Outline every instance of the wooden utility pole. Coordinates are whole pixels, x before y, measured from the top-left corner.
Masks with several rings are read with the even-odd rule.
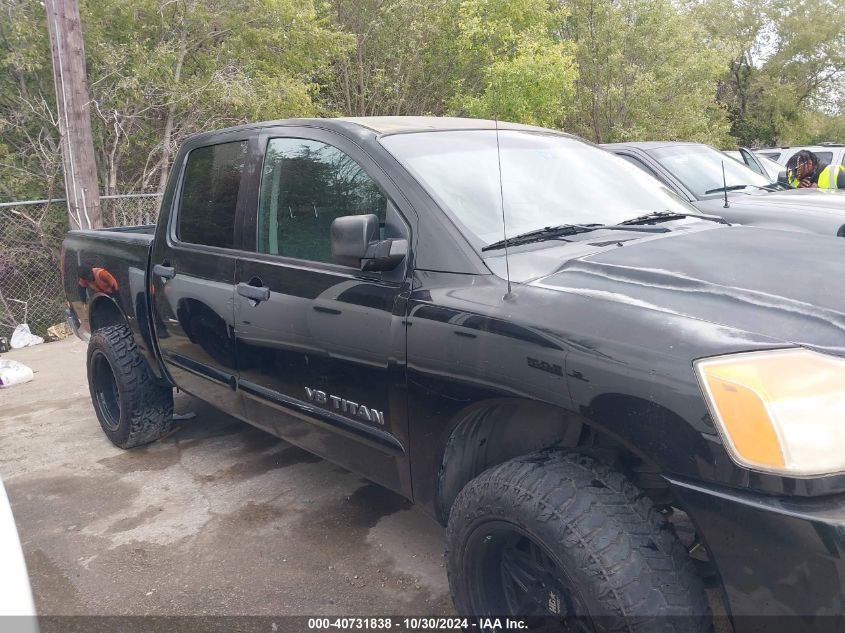
[[[84,48],[78,4],[77,0],[45,0],[60,131],[65,188],[71,228],[102,228],[102,219],[95,158],[91,129]]]

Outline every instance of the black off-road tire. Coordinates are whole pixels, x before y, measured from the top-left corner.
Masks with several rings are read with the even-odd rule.
[[[551,613],[561,618],[565,630],[624,631],[630,633],[708,633],[713,626],[704,587],[687,552],[664,517],[624,475],[588,457],[572,453],[539,453],[510,460],[479,475],[463,488],[450,511],[447,532],[447,562],[450,587],[457,612],[467,616],[540,615],[548,604],[559,609]],[[529,613],[511,613],[514,595],[513,586],[513,560],[544,560],[537,568],[553,570],[544,578],[559,578],[558,584],[545,582],[525,583],[534,587],[552,585],[553,589],[537,589],[537,595],[549,596],[547,603]]]
[[[90,393],[96,414],[103,430],[112,443],[121,448],[128,449],[155,441],[169,432],[172,426],[173,406],[173,394],[171,388],[156,383],[150,373],[146,362],[137,347],[127,325],[114,325],[101,328],[94,331],[89,342],[87,356],[87,370]]]

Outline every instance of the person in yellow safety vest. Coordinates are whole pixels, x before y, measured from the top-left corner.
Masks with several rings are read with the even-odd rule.
[[[817,183],[818,189],[845,189],[845,165],[830,165],[822,169],[818,177]]]
[[[845,165],[831,165],[825,166],[821,165],[817,155],[808,150],[800,150],[787,160],[787,180],[794,188],[845,189]]]
[[[819,160],[816,154],[808,150],[800,150],[789,158],[786,164],[786,169],[787,179],[790,185],[797,188],[808,188],[817,186],[819,171]]]

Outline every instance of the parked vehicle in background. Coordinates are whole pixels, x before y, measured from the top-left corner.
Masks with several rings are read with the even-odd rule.
[[[178,151],[156,226],[128,230],[72,231],[63,242],[63,277],[71,324],[88,342],[88,379],[93,406],[107,438],[123,449],[154,441],[171,429],[174,386],[412,499],[447,526],[447,565],[452,596],[459,615],[547,616],[558,630],[707,633],[713,629],[704,585],[721,586],[731,615],[830,616],[778,618],[778,631],[820,631],[845,619],[845,476],[845,442],[839,413],[845,396],[845,298],[838,289],[845,272],[840,239],[738,226],[702,214],[654,178],[588,143],[552,130],[469,119],[389,117],[291,120],[244,126],[193,137]],[[737,617],[735,633],[757,632],[771,620]]]
[[[650,141],[607,144],[602,146],[655,178],[704,213],[723,217],[731,223],[836,236],[845,236],[845,194],[834,191],[821,191],[814,189],[788,189],[755,172],[710,146],[698,143]]]
[[[9,626],[9,630],[16,631],[37,633],[38,629],[29,578],[12,511],[2,480],[0,480],[0,621]],[[20,616],[13,619],[7,616]]]
[[[785,146],[778,148],[766,148],[755,150],[756,153],[772,160],[776,161],[780,165],[785,166],[790,157],[801,150],[807,150],[811,151],[817,155],[822,165],[845,165],[845,144],[829,143],[823,143],[825,144],[801,146]]]
[[[751,150],[746,148],[741,148],[738,150],[729,150],[722,152],[748,168],[766,178],[771,182],[777,184],[783,184],[785,188],[790,188],[785,180],[785,167],[774,161],[762,155],[757,154]]]

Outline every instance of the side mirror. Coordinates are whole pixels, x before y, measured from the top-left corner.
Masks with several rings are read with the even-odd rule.
[[[751,150],[741,147],[739,151],[745,165],[757,173],[763,176],[767,176],[765,170]]]
[[[783,170],[778,173],[776,183],[784,185],[791,186],[788,180],[787,174],[787,170]]]
[[[373,214],[345,216],[334,219],[330,229],[332,256],[336,263],[369,271],[386,271],[394,269],[407,255],[407,241],[403,239],[393,239],[379,240],[379,222],[377,216]]]

